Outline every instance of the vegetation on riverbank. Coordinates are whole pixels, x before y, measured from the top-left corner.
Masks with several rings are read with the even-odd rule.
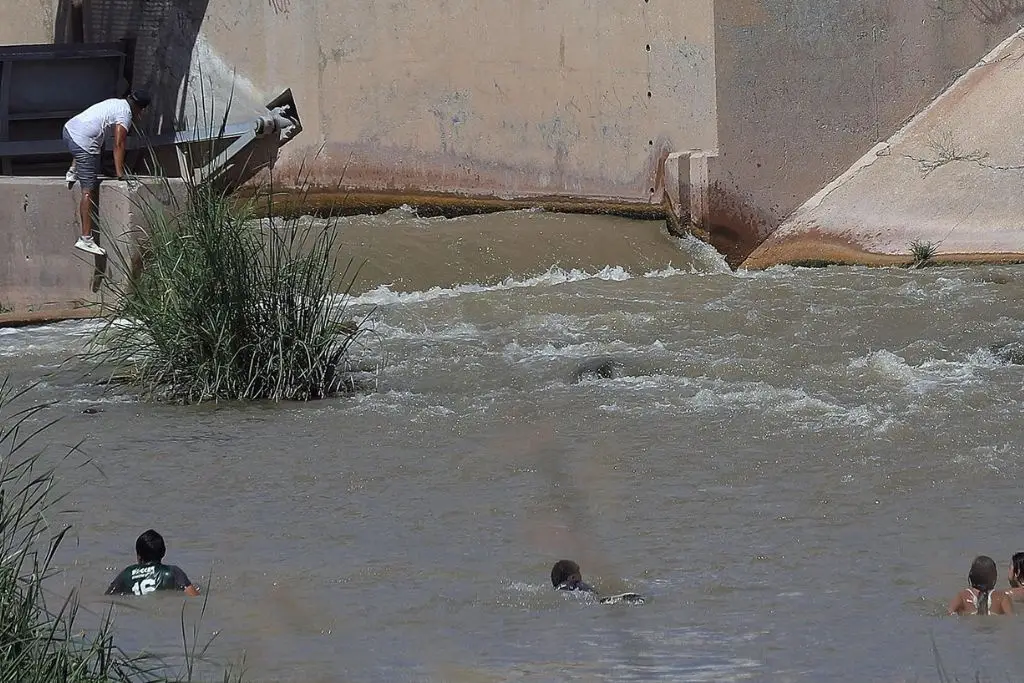
[[[366,334],[366,318],[356,321],[345,319],[347,298],[357,271],[350,260],[343,267],[338,256],[336,223],[288,218],[255,219],[258,200],[272,203],[272,192],[265,199],[240,202],[210,184],[188,184],[186,196],[167,211],[145,207],[147,230],[142,236],[142,265],[113,287],[113,303],[104,310],[105,327],[97,334],[98,347],[92,358],[148,397],[188,403],[216,400],[313,400],[359,389],[350,353]],[[119,254],[122,264],[131,263],[127,254]]]
[[[14,390],[6,379],[0,379],[0,683],[155,683],[196,680],[196,663],[206,651],[198,647],[198,626],[193,630],[191,643],[184,641],[183,664],[175,668],[153,658],[128,656],[115,645],[110,611],[98,617],[98,625],[88,629],[81,626],[82,609],[77,591],[63,595],[54,557],[69,535],[70,527],[62,521],[61,506],[64,496],[54,493],[57,471],[46,448],[35,445],[54,421],[45,421],[39,413],[48,406],[37,404],[17,407],[27,401],[26,390]],[[71,448],[59,462],[65,463],[78,453],[78,446]],[[223,682],[241,680],[229,670],[223,674]]]

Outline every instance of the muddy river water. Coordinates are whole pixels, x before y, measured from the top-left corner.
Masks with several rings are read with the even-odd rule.
[[[102,612],[105,583],[132,559],[135,536],[152,526],[166,535],[169,561],[182,566],[209,594],[200,638],[219,633],[208,653],[210,666],[244,657],[251,681],[939,681],[938,663],[960,679],[1015,680],[1024,672],[1021,619],[960,619],[943,616],[977,553],[995,557],[1004,587],[1009,556],[1024,547],[1021,475],[1023,366],[1002,363],[988,346],[1024,337],[1024,268],[947,267],[916,270],[841,268],[732,272],[702,244],[669,240],[655,223],[528,213],[443,221],[394,212],[373,219],[347,219],[352,246],[373,261],[352,305],[354,314],[377,306],[374,322],[387,360],[377,392],[311,404],[182,407],[146,404],[95,386],[68,357],[81,349],[96,324],[81,322],[0,331],[0,362],[17,383],[39,380],[34,399],[53,402],[45,417],[63,417],[44,437],[55,445],[78,443],[98,466],[63,471],[75,540],[61,552],[65,586],[81,586],[88,609]],[[180,650],[182,597],[120,601],[115,618],[122,646],[171,656]],[[564,556],[580,561],[586,579],[605,592],[639,590],[650,598],[645,606],[607,606],[550,590],[550,564]],[[580,361],[598,355],[616,360],[611,376],[573,375]],[[374,246],[388,230],[406,235],[404,250]],[[189,629],[199,616],[200,601],[192,599],[184,616]]]

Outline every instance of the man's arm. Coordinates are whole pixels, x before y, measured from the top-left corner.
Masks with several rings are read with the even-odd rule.
[[[128,129],[119,123],[115,125],[114,144],[114,158],[116,178],[120,179],[124,177],[124,164],[126,152],[126,142],[128,134]]]
[[[187,596],[198,596],[200,592],[197,586],[192,583],[184,572],[178,567],[174,565],[173,570],[175,586],[178,590],[182,590]]]

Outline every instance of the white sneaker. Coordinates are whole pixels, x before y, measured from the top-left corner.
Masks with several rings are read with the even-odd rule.
[[[96,255],[103,256],[107,254],[104,249],[97,245],[91,236],[81,236],[74,245],[76,249]]]
[[[77,175],[74,168],[69,168],[65,175],[65,179],[68,185],[68,188],[71,189],[77,181]]]

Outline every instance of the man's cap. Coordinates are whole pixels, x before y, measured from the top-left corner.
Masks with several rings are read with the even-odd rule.
[[[141,89],[134,89],[129,93],[128,98],[135,103],[138,107],[143,108],[148,107],[151,101],[151,97],[148,91]]]

